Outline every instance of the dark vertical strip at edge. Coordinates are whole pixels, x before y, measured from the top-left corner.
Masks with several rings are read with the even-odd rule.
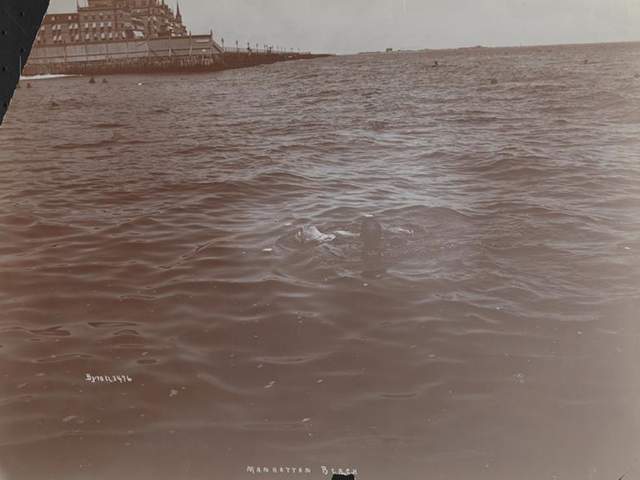
[[[36,36],[49,5],[49,0],[1,0],[0,5],[0,126],[10,104],[21,74],[29,56]]]

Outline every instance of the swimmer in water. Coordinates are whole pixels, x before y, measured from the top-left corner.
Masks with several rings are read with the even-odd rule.
[[[302,244],[315,243],[321,243],[330,242],[335,240],[336,236],[332,234],[326,234],[322,232],[316,227],[311,225],[307,225],[299,229],[295,235],[296,241]]]
[[[326,233],[319,230],[316,226],[310,225],[306,225],[298,229],[294,237],[296,242],[302,245],[322,245],[322,247],[328,249],[339,256],[343,256],[331,244],[340,237],[342,239],[352,237],[359,238],[363,255],[367,257],[382,256],[382,252],[384,245],[384,237],[382,225],[372,216],[366,216],[361,220],[359,232],[355,233],[343,230],[337,230],[332,233]],[[413,234],[412,231],[399,228],[389,230],[399,233],[404,233]]]

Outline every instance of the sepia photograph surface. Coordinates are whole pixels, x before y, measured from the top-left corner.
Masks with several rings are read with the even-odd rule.
[[[0,480],[320,480],[640,480],[640,3],[636,0],[476,0],[51,0],[0,131]]]

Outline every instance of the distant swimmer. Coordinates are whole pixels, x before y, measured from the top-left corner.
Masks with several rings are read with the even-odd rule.
[[[383,230],[381,225],[374,217],[365,217],[361,224],[360,236],[363,246],[363,252],[367,254],[372,254],[379,253],[382,247],[383,239]]]
[[[31,83],[27,83],[26,88],[28,89],[32,88],[32,84]]]
[[[439,66],[439,62],[437,61],[438,60],[434,61],[433,67],[435,68]]]
[[[103,78],[102,82],[103,84],[107,84],[108,82],[106,78]]]
[[[491,83],[492,85],[496,85],[498,84],[498,80],[496,78],[492,78],[494,79],[491,79]]]
[[[90,77],[89,82],[89,84],[95,84],[96,82],[95,78],[94,77]]]

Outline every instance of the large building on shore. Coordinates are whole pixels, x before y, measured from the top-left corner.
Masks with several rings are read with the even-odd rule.
[[[238,46],[230,52],[216,41],[212,30],[205,34],[192,35],[184,25],[179,4],[173,9],[165,2],[178,0],[79,0],[76,11],[67,13],[52,13],[46,16],[39,31],[23,73],[27,75],[41,75],[54,74],[73,75],[144,74],[166,72],[206,72],[264,64],[293,59],[315,57],[307,53],[295,55],[289,52],[275,52],[270,48],[241,50]]]
[[[189,34],[182,20],[179,4],[177,4],[175,12],[162,0],[88,0],[84,6],[78,5],[76,12],[50,14],[46,15],[36,38],[35,47],[42,46],[114,42],[133,40],[184,37]]]

